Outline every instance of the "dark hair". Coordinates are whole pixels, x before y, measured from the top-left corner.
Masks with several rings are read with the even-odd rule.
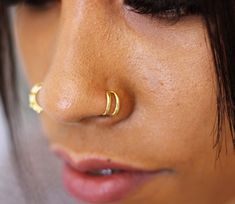
[[[224,126],[225,119],[229,118],[229,125],[232,137],[232,141],[235,149],[235,136],[234,132],[235,128],[235,105],[235,42],[234,38],[235,34],[235,5],[234,0],[198,0],[202,9],[202,13],[207,29],[214,61],[215,71],[217,78],[217,119],[215,125],[215,136],[214,147],[217,147],[217,155],[219,157],[224,139],[221,134]],[[18,155],[16,146],[17,142],[15,127],[16,127],[16,119],[18,111],[16,102],[18,102],[16,84],[17,80],[16,76],[15,63],[8,15],[6,3],[14,3],[18,1],[14,0],[1,0],[0,5],[0,12],[2,15],[0,18],[0,93],[6,118],[8,122],[12,143],[14,147],[13,149],[15,157]]]

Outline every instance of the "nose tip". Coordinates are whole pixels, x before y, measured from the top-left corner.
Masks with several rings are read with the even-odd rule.
[[[134,97],[129,93],[123,89],[119,88],[103,89],[98,88],[93,91],[75,91],[76,89],[62,89],[59,84],[56,89],[50,89],[50,86],[46,85],[42,85],[42,87],[38,95],[38,100],[41,105],[43,109],[44,114],[46,114],[55,120],[61,123],[84,123],[107,124],[112,124],[117,123],[126,119],[130,116],[133,110],[134,106]]]

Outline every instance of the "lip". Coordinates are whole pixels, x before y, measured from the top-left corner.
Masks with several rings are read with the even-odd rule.
[[[140,169],[130,166],[117,163],[111,161],[106,159],[88,158],[75,161],[72,158],[67,152],[59,148],[52,149],[54,153],[65,161],[64,165],[63,174],[63,182],[69,193],[79,200],[91,203],[103,203],[119,201],[126,197],[130,193],[135,191],[139,187],[158,174],[164,173],[170,170],[166,169],[162,169],[153,171],[144,170]],[[103,176],[96,176],[86,173],[89,171],[94,170],[98,170],[101,169],[118,169],[122,170],[122,172],[115,174]]]

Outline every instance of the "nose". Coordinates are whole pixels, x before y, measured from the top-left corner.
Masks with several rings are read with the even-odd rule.
[[[115,0],[116,4],[110,2],[112,1],[85,0],[87,1],[78,1],[73,6],[65,2],[61,9],[60,22],[56,36],[55,48],[50,66],[44,78],[42,88],[39,94],[39,101],[44,110],[44,113],[56,120],[65,123],[75,123],[85,121],[112,121],[116,123],[127,119],[133,111],[134,105],[134,95],[125,76],[125,53],[123,48],[127,46],[125,39],[121,38],[122,34],[120,27],[125,26],[121,21],[118,10],[120,9],[120,1]],[[105,112],[107,104],[106,91],[114,91],[117,95],[120,101],[120,109],[118,114],[114,117],[105,117],[101,114]],[[112,96],[110,111],[114,111],[117,101]]]

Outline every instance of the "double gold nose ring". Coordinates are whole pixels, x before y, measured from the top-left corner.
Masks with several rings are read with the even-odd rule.
[[[120,101],[118,96],[116,92],[112,91],[107,91],[106,94],[106,107],[105,112],[101,115],[106,116],[110,116],[110,115],[112,116],[117,115],[120,109]],[[113,112],[111,112],[112,99],[112,95],[114,96],[115,100],[115,108]]]
[[[118,114],[120,110],[120,102],[119,97],[116,92],[112,91],[106,91],[106,106],[105,110],[103,114],[100,115],[105,116],[114,116]],[[43,110],[43,108],[38,104],[37,99],[37,95],[41,89],[42,87],[42,83],[36,83],[31,89],[29,95],[29,107],[31,108],[38,113],[41,113]],[[115,108],[114,108],[113,112],[111,112],[112,100],[112,95],[114,96],[115,100]]]

